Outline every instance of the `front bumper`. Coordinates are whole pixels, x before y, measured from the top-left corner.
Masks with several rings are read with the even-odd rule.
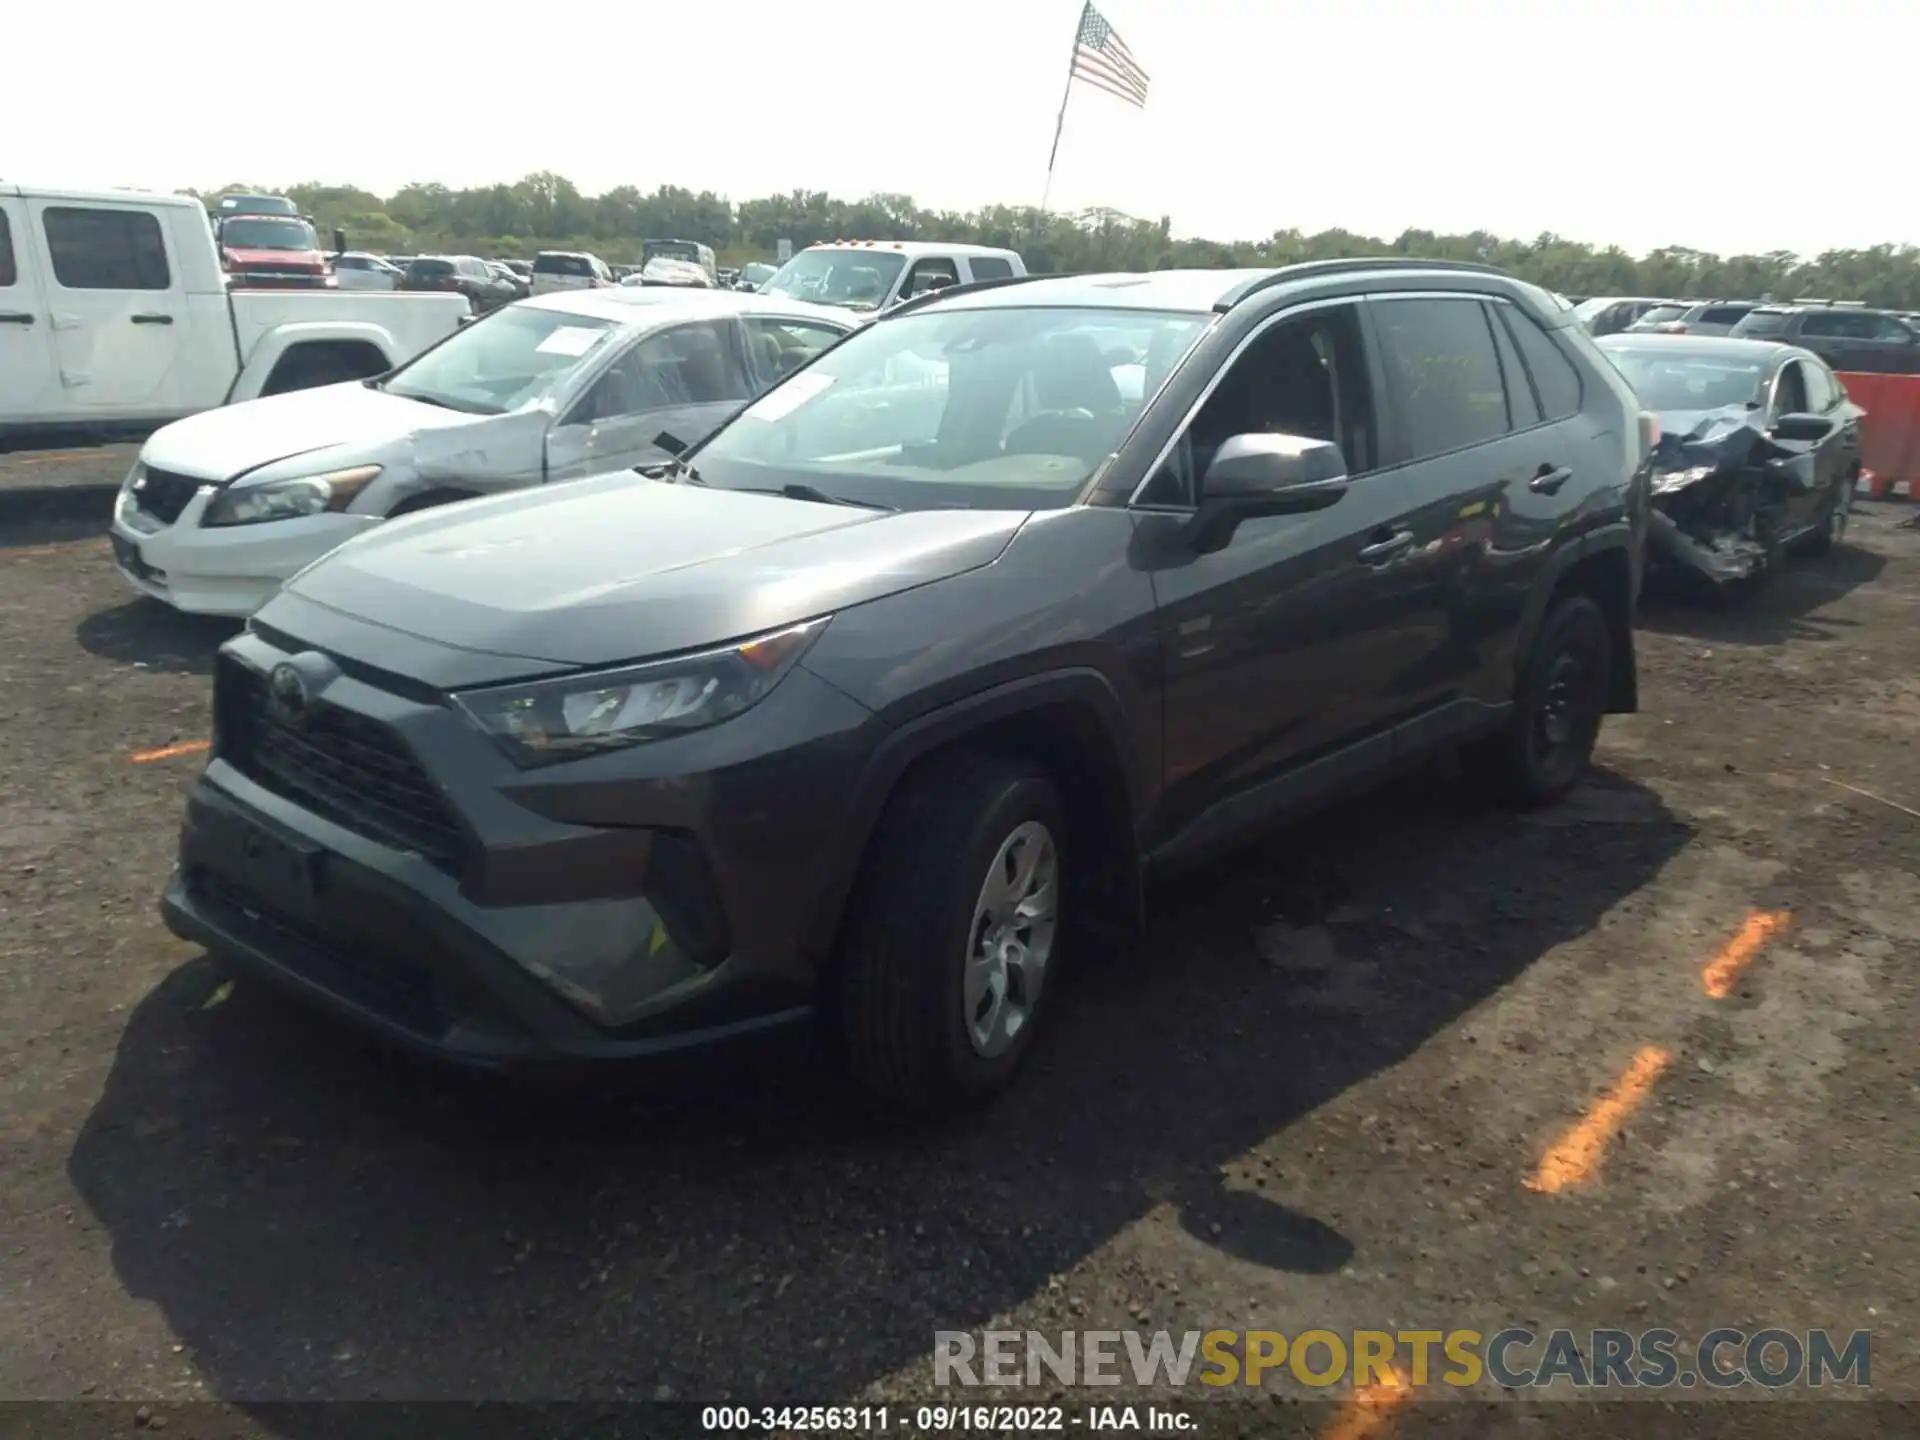
[[[204,528],[199,522],[214,494],[210,485],[194,496],[173,523],[152,530],[145,527],[156,522],[136,510],[123,490],[109,531],[116,565],[125,580],[138,591],[186,613],[245,618],[266,603],[292,575],[349,539],[380,523],[380,516],[334,513],[241,526]]]
[[[215,754],[188,801],[177,869],[161,902],[169,928],[377,1034],[419,1052],[481,1069],[542,1069],[624,1061],[669,1071],[803,1048],[811,1039],[817,972],[796,941],[818,889],[817,815],[863,753],[866,712],[801,670],[758,707],[712,731],[532,774],[518,771],[456,711],[342,674],[324,686],[324,704],[352,716],[356,746],[373,723],[397,736],[443,800],[457,838],[444,845],[371,834],[352,797],[288,780],[237,740],[233,684],[217,689]],[[252,633],[232,641],[220,661],[262,675],[288,653]],[[715,764],[722,751],[760,746],[776,735],[781,749],[737,765]]]

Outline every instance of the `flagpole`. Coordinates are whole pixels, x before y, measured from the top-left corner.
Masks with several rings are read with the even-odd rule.
[[[1036,230],[1046,214],[1058,149],[1064,126],[1064,120],[1071,97],[1074,74],[1074,62],[1077,57],[1081,25],[1076,25],[1074,46],[1070,53],[1070,60],[1067,78],[1056,123],[1056,129],[1050,152],[1042,198],[1036,218]],[[1081,19],[1083,25],[1085,17],[1084,3]]]

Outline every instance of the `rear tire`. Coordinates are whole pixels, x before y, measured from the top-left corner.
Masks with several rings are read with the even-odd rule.
[[[1519,676],[1512,713],[1503,729],[1468,749],[1469,769],[1503,802],[1529,808],[1558,802],[1578,781],[1588,765],[1603,720],[1611,675],[1612,637],[1604,612],[1592,598],[1579,594],[1559,601],[1545,618]]]
[[[900,1107],[925,1112],[951,1111],[982,1101],[1007,1086],[1036,1041],[1057,970],[1065,857],[1063,812],[1052,783],[1028,762],[963,751],[936,758],[898,790],[874,831],[850,905],[837,998],[848,1065],[858,1081]]]

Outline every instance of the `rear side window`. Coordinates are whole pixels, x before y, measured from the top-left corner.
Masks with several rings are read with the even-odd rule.
[[[1492,440],[1508,431],[1507,404],[1493,339],[1479,299],[1467,298],[1385,299],[1376,302],[1376,316],[1389,392],[1398,414],[1410,461]]]
[[[1549,421],[1563,419],[1578,412],[1581,405],[1581,385],[1579,372],[1548,333],[1530,316],[1512,306],[1500,305],[1494,309],[1510,328],[1534,385],[1544,418]]]
[[[1011,262],[1001,257],[970,257],[969,266],[974,280],[1010,278],[1013,273]]]
[[[1784,334],[1790,328],[1791,318],[1790,313],[1778,311],[1755,310],[1748,313],[1738,324],[1742,334],[1750,336],[1766,336]]]
[[[1505,307],[1490,306],[1486,317],[1494,339],[1508,400],[1512,429],[1526,429],[1541,422],[1542,416],[1534,389],[1507,327],[1493,312]]]
[[[1707,307],[1699,317],[1701,323],[1733,325],[1737,323],[1750,312],[1746,307],[1735,306]]]
[[[4,211],[0,211],[0,287],[11,287],[17,283],[17,272],[8,217]]]
[[[156,291],[169,289],[171,281],[160,224],[152,214],[137,211],[49,206],[44,212],[43,223],[56,282],[67,289]]]
[[[533,273],[591,278],[596,274],[591,262],[583,256],[542,254],[533,263]]]
[[[1872,329],[1867,317],[1845,312],[1827,312],[1808,315],[1803,321],[1801,334],[1811,336],[1866,338]]]

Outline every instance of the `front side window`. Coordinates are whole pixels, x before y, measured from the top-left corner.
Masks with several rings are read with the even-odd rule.
[[[1206,315],[1074,307],[969,309],[937,306],[856,331],[747,409],[690,457],[702,481],[719,488],[766,489],[801,481],[843,498],[900,508],[1052,508],[1071,503],[1098,467],[1122,444],[1159,381],[1130,393],[1108,344],[1116,328],[1142,337],[1159,380],[1171,372],[1212,319]]]
[[[933,289],[940,288],[959,283],[959,274],[955,263],[951,258],[942,257],[924,259],[916,262],[909,273],[901,295],[904,300]]]
[[[18,280],[17,269],[13,247],[9,220],[5,211],[0,211],[0,288],[15,286]]]
[[[613,321],[555,311],[508,306],[460,329],[380,384],[389,393],[468,413],[499,414],[559,393],[619,327]]]
[[[1390,400],[1398,411],[1408,461],[1433,456],[1494,439],[1509,430],[1506,399],[1493,340],[1478,298],[1392,298],[1376,301],[1375,314]]]
[[[140,211],[49,206],[43,213],[43,226],[57,284],[69,289],[155,291],[169,289],[171,282],[161,227],[154,215]]]
[[[679,407],[746,401],[752,392],[729,321],[682,324],[645,337],[626,351],[596,382],[576,412],[568,417],[571,423],[591,423]]]
[[[746,326],[753,338],[762,372],[771,381],[781,378],[800,368],[816,355],[842,338],[844,332],[822,325],[801,321],[748,316]]]
[[[1777,418],[1785,415],[1806,413],[1810,407],[1809,395],[1801,364],[1791,360],[1781,368],[1776,384],[1772,417]]]
[[[1812,413],[1823,414],[1829,410],[1839,401],[1838,387],[1831,374],[1823,364],[1801,361],[1799,365],[1806,387],[1807,407]]]
[[[1137,498],[1142,505],[1188,507],[1203,498],[1205,471],[1222,444],[1236,435],[1260,433],[1293,435],[1339,444],[1351,474],[1363,474],[1374,467],[1377,450],[1373,415],[1356,305],[1328,307],[1277,322],[1258,336],[1231,365]]]

